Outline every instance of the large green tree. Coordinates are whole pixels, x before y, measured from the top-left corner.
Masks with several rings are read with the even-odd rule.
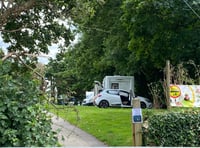
[[[65,69],[65,73],[67,73],[75,78],[74,85],[71,86],[78,91],[80,88],[84,91],[92,89],[94,80],[102,81],[103,77],[107,75],[133,75],[133,72],[127,73],[127,69],[130,69],[131,63],[127,64],[129,59],[130,52],[127,47],[128,35],[121,22],[119,18],[121,17],[122,11],[120,7],[123,1],[119,0],[115,1],[107,0],[104,5],[97,7],[96,11],[94,16],[87,20],[83,22],[75,21],[77,25],[77,29],[81,32],[80,38],[79,40],[80,42],[67,51],[63,58],[64,60],[63,64],[68,65],[74,65]]]
[[[72,18],[79,17],[81,12],[81,15],[89,14],[88,10],[84,9],[87,5],[87,9],[92,9],[89,2],[85,1],[74,0],[67,1],[59,0],[50,0],[52,1],[46,0],[21,0],[17,1],[2,1],[1,8],[1,13],[0,18],[1,22],[0,26],[2,38],[5,43],[9,43],[8,52],[19,51],[25,51],[28,53],[32,53],[37,54],[41,52],[44,53],[48,53],[48,47],[53,43],[58,43],[59,40],[63,40],[65,46],[69,45],[70,41],[73,40],[72,32],[69,28],[69,23]],[[85,10],[85,13],[82,11]]]
[[[103,6],[97,7],[95,14],[93,17],[85,19],[85,21],[81,21],[75,20],[78,29],[81,33],[80,42],[66,53],[63,57],[63,64],[68,65],[68,69],[63,71],[69,76],[73,76],[76,85],[70,84],[73,88],[87,90],[92,88],[93,81],[97,80],[101,81],[105,75],[135,75],[137,94],[146,96],[147,92],[147,84],[158,80],[163,79],[163,69],[165,68],[166,60],[170,60],[173,65],[185,61],[192,60],[199,65],[199,33],[200,35],[199,25],[200,21],[199,16],[199,4],[198,0],[190,1],[185,0],[181,1],[165,0],[127,0],[123,1],[119,0],[115,1],[107,0]]]
[[[67,1],[63,0],[2,0],[0,4],[0,30],[3,41],[8,44],[7,53],[3,54],[1,50],[0,69],[1,88],[0,99],[1,97],[0,106],[0,117],[1,121],[0,132],[0,146],[56,146],[57,142],[51,129],[51,121],[48,117],[44,109],[43,101],[44,96],[43,92],[39,90],[40,83],[34,78],[44,79],[43,75],[34,70],[36,63],[38,54],[49,52],[48,47],[54,43],[58,43],[61,39],[64,46],[68,46],[73,39],[73,33],[70,28],[70,20],[75,19],[81,20],[81,15],[85,18],[90,17],[94,12],[94,6],[99,3],[97,1],[77,0],[71,0]]]
[[[200,30],[199,26],[200,22],[200,17],[195,13],[200,13],[199,9],[199,1],[192,1],[182,0],[178,1],[168,0],[128,0],[123,2],[123,7],[124,13],[122,17],[124,23],[129,33],[130,38],[129,45],[129,49],[133,51],[135,64],[141,68],[137,70],[142,72],[149,81],[152,81],[163,77],[158,75],[159,71],[163,70],[165,66],[166,60],[170,60],[172,64],[176,64],[182,61],[194,60],[199,65],[199,56],[200,44],[199,40]]]

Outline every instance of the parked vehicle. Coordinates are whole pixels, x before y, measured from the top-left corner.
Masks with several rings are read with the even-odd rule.
[[[131,92],[133,96],[135,96],[134,91],[134,77],[132,76],[124,76],[116,75],[114,76],[105,76],[103,80],[102,85],[99,81],[95,81],[94,94],[95,95],[96,95],[103,89],[122,89],[126,91]]]
[[[86,98],[83,100],[82,105],[87,106],[91,106],[95,104],[93,104],[94,100],[94,92],[92,91],[86,91]]]
[[[121,89],[104,89],[103,91],[98,94],[94,101],[94,104],[99,107],[101,108],[105,108],[114,106],[123,107],[132,107],[132,98],[129,92]],[[141,104],[141,108],[152,108],[152,103],[148,98],[140,97],[142,96],[137,96],[138,99],[139,97]]]
[[[57,99],[58,106],[59,105],[78,105],[78,100],[74,97],[72,97],[68,98],[67,95],[60,95]]]

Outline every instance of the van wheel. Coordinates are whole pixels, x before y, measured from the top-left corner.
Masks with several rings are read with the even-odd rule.
[[[109,105],[108,101],[104,100],[103,100],[99,103],[99,107],[102,108],[108,108],[109,106]]]
[[[143,102],[141,102],[141,107],[142,109],[146,108],[146,104]]]

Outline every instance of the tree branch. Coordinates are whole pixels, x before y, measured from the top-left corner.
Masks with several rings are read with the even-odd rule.
[[[19,31],[25,28],[26,27],[19,27],[21,28],[10,30],[8,30],[0,29],[1,32],[7,32],[11,33],[14,32]]]
[[[35,55],[28,54],[25,50],[24,52],[17,53],[15,52],[11,52],[7,54],[7,55],[2,58],[2,61],[4,61],[9,58],[15,56],[15,58],[16,58],[24,65],[31,70],[37,75],[43,79],[45,78],[39,73],[25,63],[25,62],[19,57],[23,55],[32,56],[37,56]]]
[[[36,71],[31,67],[24,62],[20,57],[21,56],[17,56],[18,60],[21,62],[23,62],[21,63],[32,71],[37,75],[43,79],[44,79],[44,75],[43,77],[42,74],[41,74]]]
[[[26,2],[21,5],[14,5],[14,2],[13,1],[9,1],[9,3],[6,8],[5,10],[5,5],[3,0],[2,3],[1,12],[0,21],[0,28],[2,28],[4,24],[6,24],[8,21],[10,17],[18,17],[16,16],[20,15],[21,12],[25,11],[34,7],[37,2],[35,1],[37,0],[30,0]],[[9,6],[11,3],[12,7]]]
[[[16,54],[15,52],[11,52],[9,53],[2,58],[1,60],[4,61],[10,57],[11,57]]]

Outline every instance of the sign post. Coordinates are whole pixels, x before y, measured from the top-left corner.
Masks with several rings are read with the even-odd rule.
[[[142,110],[140,106],[140,100],[137,98],[136,98],[132,100],[133,104],[132,115],[132,129],[133,133],[132,131],[133,137],[133,146],[142,146],[142,121],[143,123],[142,114]]]
[[[170,100],[170,76],[171,78],[170,73],[171,73],[170,70],[170,62],[168,59],[166,62],[166,97],[167,109],[170,110],[171,109]]]

